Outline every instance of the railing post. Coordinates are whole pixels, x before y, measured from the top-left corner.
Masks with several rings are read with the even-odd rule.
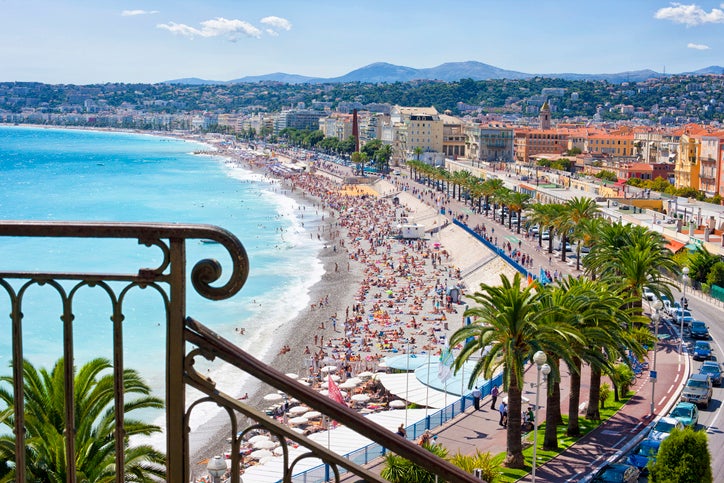
[[[184,331],[186,290],[185,255],[185,241],[181,239],[170,239],[170,273],[169,277],[170,289],[170,304],[168,312],[167,337],[166,407],[167,449],[167,481],[176,482],[185,482],[189,480],[187,463],[188,443],[188,436],[185,427],[178,422],[185,421],[184,357]]]

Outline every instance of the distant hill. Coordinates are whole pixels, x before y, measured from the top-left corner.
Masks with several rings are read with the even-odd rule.
[[[207,80],[198,78],[183,78],[179,79],[171,80],[162,82],[162,84],[173,84],[196,85],[215,85],[226,84],[226,82],[222,81]]]
[[[380,83],[406,82],[414,80],[435,80],[451,82],[467,78],[475,80],[504,79],[523,79],[535,77],[558,78],[568,80],[603,80],[614,83],[637,82],[666,75],[649,69],[607,74],[585,74],[569,73],[531,74],[503,69],[476,61],[444,63],[435,67],[419,69],[382,62],[373,63],[350,72],[342,76],[331,78],[323,78],[284,73],[277,73],[254,76],[248,76],[224,82],[218,81],[207,81],[196,77],[163,82],[171,84],[185,84],[189,85],[250,83],[267,81],[292,84],[309,83],[342,83],[347,82]],[[719,66],[710,66],[699,70],[684,74],[724,74],[724,68]]]

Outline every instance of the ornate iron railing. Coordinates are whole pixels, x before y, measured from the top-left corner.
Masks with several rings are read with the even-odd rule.
[[[253,357],[186,314],[187,272],[186,248],[189,240],[213,240],[225,248],[231,259],[231,272],[223,283],[221,263],[210,259],[199,260],[191,270],[190,279],[196,292],[212,301],[231,297],[243,287],[249,271],[248,259],[242,243],[230,232],[214,226],[149,223],[92,223],[5,221],[0,223],[0,237],[115,239],[130,239],[161,250],[163,260],[156,268],[141,268],[133,273],[90,273],[27,271],[0,271],[0,284],[5,290],[11,303],[13,388],[14,393],[16,482],[26,482],[26,464],[25,439],[22,310],[26,291],[33,285],[50,285],[60,294],[62,302],[63,342],[64,361],[73,361],[75,353],[73,343],[74,297],[82,287],[101,287],[112,304],[116,482],[125,481],[123,372],[124,368],[124,299],[132,288],[153,288],[161,294],[165,308],[166,328],[165,381],[167,482],[188,482],[191,477],[189,446],[189,417],[196,404],[214,402],[227,411],[232,438],[230,479],[234,483],[238,483],[241,464],[239,450],[243,436],[254,428],[265,428],[282,443],[291,440],[310,450],[291,461],[286,444],[282,444],[284,468],[283,481],[290,482],[296,464],[304,458],[318,458],[330,465],[338,482],[341,467],[366,481],[384,481],[380,477],[290,429],[251,406],[219,390],[213,380],[194,369],[197,356],[210,360],[218,358],[298,400],[390,450],[426,467],[445,481],[465,482],[479,481],[469,474],[363,417],[356,412],[323,396]],[[76,483],[74,374],[73,364],[64,364],[67,482]],[[254,422],[250,426],[240,431],[236,420],[242,414]],[[193,401],[187,400],[187,386],[197,389],[203,394]]]

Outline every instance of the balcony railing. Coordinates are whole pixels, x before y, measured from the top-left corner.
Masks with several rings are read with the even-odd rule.
[[[191,478],[189,447],[189,416],[198,404],[210,402],[218,405],[228,414],[232,440],[230,481],[234,483],[240,482],[241,459],[239,452],[242,436],[256,428],[265,428],[280,442],[283,449],[283,482],[290,482],[297,462],[307,458],[320,459],[331,468],[335,481],[339,481],[341,467],[367,482],[384,481],[381,477],[318,444],[247,404],[220,390],[212,379],[193,368],[197,358],[210,360],[219,359],[300,401],[363,436],[435,473],[443,481],[468,482],[480,481],[467,473],[344,406],[314,391],[255,358],[186,314],[187,286],[187,245],[190,240],[211,240],[223,246],[232,261],[229,274],[222,283],[222,265],[216,260],[202,259],[191,267],[190,280],[197,293],[211,300],[230,298],[243,287],[249,271],[248,259],[243,245],[233,234],[220,228],[207,225],[2,221],[0,225],[0,237],[27,237],[48,239],[49,246],[60,238],[90,239],[102,250],[105,239],[129,239],[161,250],[163,260],[156,268],[138,268],[126,273],[94,273],[27,271],[0,271],[0,282],[11,303],[12,355],[16,450],[16,482],[26,482],[24,397],[22,307],[27,306],[26,290],[33,285],[48,285],[60,293],[63,306],[63,356],[66,361],[74,360],[74,300],[79,289],[87,286],[100,287],[108,294],[113,311],[113,359],[115,426],[115,482],[125,481],[123,372],[124,368],[124,297],[132,287],[153,288],[163,295],[166,319],[165,374],[167,482],[188,482]],[[65,453],[68,464],[66,481],[70,483],[78,481],[76,468],[74,378],[73,364],[65,364]],[[291,461],[286,441],[292,441],[310,450]],[[193,387],[202,394],[191,401],[187,389]],[[239,415],[252,422],[245,428],[238,428]],[[33,260],[31,254],[21,254],[29,263]]]

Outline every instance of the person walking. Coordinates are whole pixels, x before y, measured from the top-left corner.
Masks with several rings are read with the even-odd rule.
[[[472,391],[473,403],[475,411],[481,410],[480,409],[480,402],[482,395],[482,394],[478,386],[475,386],[474,390]]]
[[[400,436],[404,438],[406,438],[406,430],[403,423],[402,422],[398,428],[396,433]]]
[[[490,406],[492,410],[495,410],[498,396],[499,394],[499,390],[497,385],[492,388],[491,395],[492,399],[491,406]]]
[[[499,407],[500,418],[499,425],[503,427],[507,427],[507,405],[505,401],[502,401]]]

